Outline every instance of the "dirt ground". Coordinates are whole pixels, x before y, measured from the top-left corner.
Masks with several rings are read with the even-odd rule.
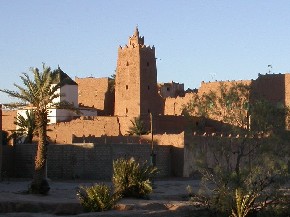
[[[25,194],[24,191],[27,190],[30,180],[13,180],[0,182],[0,216],[33,217],[40,216],[49,217],[62,215],[63,216],[69,216],[73,215],[78,216],[101,216],[105,217],[118,216],[136,216],[140,217],[145,216],[193,216],[192,213],[194,209],[192,205],[186,200],[187,193],[186,188],[189,184],[194,189],[198,189],[199,181],[188,179],[168,179],[166,180],[156,180],[154,183],[154,190],[149,200],[133,199],[122,199],[118,204],[116,210],[97,213],[83,213],[83,211],[76,196],[76,192],[79,186],[90,186],[97,182],[93,181],[51,181],[49,182],[51,189],[48,196]],[[112,184],[108,182],[105,184]]]

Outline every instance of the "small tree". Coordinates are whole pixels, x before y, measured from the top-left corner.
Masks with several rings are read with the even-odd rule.
[[[116,74],[112,74],[109,79],[109,91],[112,93],[116,92],[115,91],[115,86]]]
[[[86,187],[82,186],[78,189],[77,194],[78,199],[80,200],[81,204],[87,212],[96,212],[109,210],[113,208],[121,197],[121,195],[117,192],[113,193],[113,191],[111,188],[104,184],[95,184],[94,186]]]
[[[158,172],[157,168],[152,166],[148,166],[146,162],[142,164],[137,163],[134,158],[126,159],[121,158],[113,161],[113,176],[112,180],[115,188],[115,191],[120,193],[123,197],[127,197],[146,198],[152,191],[152,184],[149,178],[153,178]]]
[[[17,137],[25,136],[24,144],[25,143],[32,143],[33,138],[34,136],[37,132],[36,128],[35,115],[33,110],[26,110],[25,114],[26,114],[25,116],[21,115],[18,115],[15,119],[14,124],[18,126],[17,131],[16,129],[15,133]]]
[[[134,117],[134,120],[131,120],[132,125],[129,129],[129,131],[126,131],[131,135],[143,135],[148,134],[148,132],[145,128],[144,123],[141,119],[139,115],[138,117]]]

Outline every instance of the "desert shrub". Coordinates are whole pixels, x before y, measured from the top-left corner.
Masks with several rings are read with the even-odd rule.
[[[156,175],[158,171],[156,167],[148,166],[146,162],[141,165],[134,160],[134,158],[126,159],[121,158],[114,161],[113,164],[113,178],[112,180],[116,191],[120,193],[124,197],[146,198],[152,191],[152,182],[149,180]]]
[[[77,196],[86,212],[96,212],[108,210],[112,209],[121,197],[122,196],[118,193],[113,193],[112,189],[106,185],[102,184],[95,184],[94,186],[88,187],[81,186],[77,192]]]
[[[212,163],[207,161],[204,154],[196,157],[199,161],[198,168],[202,176],[200,188],[196,195],[191,196],[192,201],[205,207],[212,211],[212,216],[252,217],[262,213],[264,214],[275,213],[271,216],[280,216],[280,213],[284,213],[288,211],[287,202],[286,192],[283,188],[289,177],[287,171],[287,166],[284,157],[284,153],[287,153],[287,146],[275,138],[268,137],[267,139],[261,139],[251,140],[243,138],[239,140],[235,138],[235,143],[226,142],[222,139],[216,139],[217,146],[207,146],[206,152],[211,154],[214,158]]]

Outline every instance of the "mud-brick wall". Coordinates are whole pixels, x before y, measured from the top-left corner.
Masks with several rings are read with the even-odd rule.
[[[151,145],[145,144],[116,144],[111,145],[87,143],[85,144],[61,145],[49,145],[48,150],[48,160],[47,173],[49,178],[54,179],[73,179],[78,178],[83,179],[106,180],[111,179],[112,174],[113,160],[122,157],[133,157],[141,162],[145,161],[150,162]],[[7,159],[13,159],[14,164],[7,165],[6,169],[9,173],[11,177],[31,178],[33,176],[34,158],[36,151],[36,145],[19,145],[14,147],[14,150]],[[172,146],[167,146],[164,145],[160,146],[155,146],[156,159],[157,159],[156,166],[160,169],[159,177],[172,176],[171,164]]]

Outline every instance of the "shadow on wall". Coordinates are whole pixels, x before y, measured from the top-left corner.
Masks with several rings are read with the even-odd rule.
[[[83,135],[82,137],[78,137],[74,135],[72,135],[73,140],[73,143],[86,143],[105,144],[151,144],[151,140],[147,140],[143,138],[141,137],[143,136],[129,136],[131,135],[125,136],[108,136],[104,135],[100,137],[97,137],[94,135],[89,134],[88,136]],[[156,144],[156,141],[153,142]]]
[[[47,172],[48,178],[57,179],[77,179],[110,180],[112,175],[113,162],[114,160],[122,157],[127,158],[134,157],[137,161],[150,163],[151,146],[147,144],[110,144],[77,143],[70,145],[48,145],[48,161]],[[26,144],[12,147],[4,146],[3,153],[6,153],[3,165],[3,170],[7,171],[10,177],[21,178],[32,178],[34,169],[34,159],[36,151],[36,145]],[[156,165],[160,171],[159,177],[167,177],[178,174],[176,171],[176,162],[181,162],[177,155],[175,156],[176,150],[169,146],[155,146],[154,151],[156,155]]]

